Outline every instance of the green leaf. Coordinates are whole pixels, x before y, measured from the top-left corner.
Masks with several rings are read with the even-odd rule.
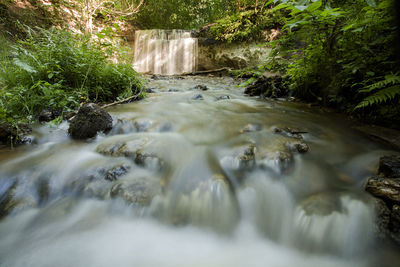
[[[375,0],[366,0],[366,3],[370,6],[376,8],[377,6]]]
[[[307,6],[301,5],[296,5],[295,8],[301,11],[303,11],[307,9]]]
[[[307,7],[307,11],[308,11],[312,12],[321,7],[322,3],[322,1],[318,0],[320,1],[317,1],[313,3]]]
[[[36,73],[37,71],[29,65],[27,63],[23,62],[18,58],[15,58],[14,60],[14,64],[26,71],[30,73]]]

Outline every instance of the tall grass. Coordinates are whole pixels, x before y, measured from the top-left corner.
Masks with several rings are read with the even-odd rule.
[[[56,110],[61,112],[74,109],[83,101],[107,102],[140,93],[142,89],[142,85],[131,65],[127,63],[111,63],[99,45],[93,42],[86,36],[79,36],[63,31],[55,29],[48,30],[27,28],[27,38],[15,44],[11,44],[1,37],[0,41],[7,44],[1,48],[0,55],[0,119],[11,121],[32,121],[39,112],[44,109]]]

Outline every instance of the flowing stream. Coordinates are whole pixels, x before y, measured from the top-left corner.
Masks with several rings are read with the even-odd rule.
[[[362,189],[366,179],[374,173],[380,156],[394,152],[371,141],[350,128],[351,123],[341,116],[320,109],[281,100],[264,100],[246,97],[233,79],[226,77],[177,77],[173,78],[148,79],[148,85],[153,91],[142,101],[113,107],[108,109],[114,120],[113,131],[84,142],[71,140],[66,133],[69,124],[65,122],[58,126],[38,125],[33,133],[34,143],[12,150],[0,149],[0,200],[3,217],[0,221],[0,266],[238,266],[302,266],[306,267],[355,266],[389,266],[392,261],[374,238],[374,212],[372,198]]]

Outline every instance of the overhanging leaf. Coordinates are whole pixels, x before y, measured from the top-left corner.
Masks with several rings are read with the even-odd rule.
[[[375,0],[366,0],[366,3],[370,6],[376,8],[377,6]]]

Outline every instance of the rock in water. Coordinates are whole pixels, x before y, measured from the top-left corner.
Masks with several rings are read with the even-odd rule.
[[[208,89],[208,87],[204,85],[197,85],[193,88],[198,90],[207,91]]]
[[[32,131],[32,128],[27,124],[19,123],[19,124],[15,126],[9,123],[6,123],[0,122],[0,144],[15,144],[13,145],[20,144],[29,143],[29,139],[28,138],[24,138],[24,135],[26,135]]]
[[[105,133],[112,129],[112,118],[109,113],[108,113],[97,105],[92,103],[84,105],[80,107],[77,114],[71,121],[68,131],[72,138],[77,139],[85,139],[95,137],[99,131]]]
[[[380,157],[378,174],[380,175],[369,178],[364,189],[377,199],[376,211],[377,217],[377,227],[379,236],[385,238],[387,237],[399,245],[400,245],[400,157],[395,155]]]
[[[393,155],[391,156],[384,156],[380,158],[379,165],[379,171],[378,169],[379,174],[383,174],[385,177],[392,178],[400,178],[400,156]]]
[[[382,199],[387,202],[391,205],[396,204],[400,204],[400,179],[386,178],[377,176],[368,179],[365,190],[374,196]]]
[[[198,94],[194,96],[193,95],[192,100],[204,100],[203,96],[200,94]]]

